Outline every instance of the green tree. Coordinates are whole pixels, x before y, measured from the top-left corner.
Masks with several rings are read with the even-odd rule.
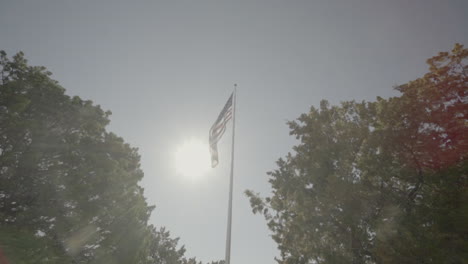
[[[91,102],[66,95],[64,88],[50,78],[51,73],[43,67],[29,67],[22,52],[18,53],[10,60],[4,51],[0,52],[0,247],[13,263],[153,263],[181,264],[187,261],[183,256],[185,249],[177,246],[177,239],[171,238],[166,230],[153,227],[147,223],[153,207],[148,205],[143,195],[143,188],[138,185],[143,176],[137,149],[131,147],[121,138],[112,133],[106,131],[110,114]]]
[[[263,213],[281,253],[278,263],[290,264],[323,263],[466,263],[468,243],[467,167],[468,138],[467,114],[468,92],[468,67],[466,63],[468,51],[457,43],[451,53],[444,52],[428,60],[430,71],[423,77],[396,88],[402,96],[386,99],[379,98],[374,102],[344,102],[339,106],[330,106],[327,101],[322,101],[319,109],[312,107],[309,112],[300,116],[297,121],[289,122],[291,134],[300,141],[287,156],[278,160],[278,168],[268,173],[273,191],[273,196],[262,199],[252,191],[246,191],[254,213]]]

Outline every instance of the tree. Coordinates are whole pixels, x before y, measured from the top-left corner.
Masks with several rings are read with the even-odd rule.
[[[171,238],[165,229],[157,229],[147,223],[153,207],[147,204],[143,195],[143,188],[138,185],[143,176],[137,149],[131,147],[121,138],[105,130],[111,113],[103,111],[99,106],[78,97],[69,97],[58,83],[50,78],[51,73],[43,67],[28,66],[22,52],[18,53],[10,60],[4,51],[0,52],[0,247],[10,260],[16,263],[151,263],[185,264],[184,247],[178,248],[176,239]]]
[[[374,102],[344,102],[339,106],[330,106],[327,101],[322,101],[319,109],[312,107],[309,112],[300,116],[297,121],[289,122],[291,132],[300,142],[287,156],[276,161],[278,168],[268,173],[273,191],[273,195],[264,199],[250,190],[246,191],[254,213],[264,214],[281,254],[278,263],[452,263],[464,263],[468,257],[468,210],[467,171],[468,135],[467,118],[468,50],[457,43],[451,53],[444,52],[428,60],[430,71],[423,77],[396,88],[402,96],[386,99],[379,98]]]

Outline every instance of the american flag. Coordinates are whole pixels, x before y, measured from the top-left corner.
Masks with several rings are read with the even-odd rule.
[[[209,140],[211,156],[212,165],[213,169],[218,163],[218,158],[217,143],[225,132],[227,123],[232,117],[232,105],[233,95],[232,93],[225,105],[214,124],[212,126],[209,132]]]

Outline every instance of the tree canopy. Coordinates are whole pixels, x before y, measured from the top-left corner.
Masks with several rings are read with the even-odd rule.
[[[396,88],[402,95],[388,99],[378,98],[373,102],[362,102],[348,101],[332,107],[327,101],[322,101],[319,108],[311,107],[310,111],[301,115],[296,121],[289,122],[290,132],[299,142],[289,154],[277,161],[277,168],[269,172],[269,181],[273,190],[271,197],[262,198],[251,190],[246,191],[254,213],[263,214],[281,253],[278,263],[285,264],[334,263],[465,263],[468,258],[468,197],[467,183],[468,125],[467,119],[468,87],[468,49],[457,43],[451,52],[443,52],[428,60],[429,72],[422,77]]]
[[[65,95],[65,89],[50,77],[51,73],[43,67],[33,67],[28,65],[23,53],[18,53],[10,60],[5,52],[1,50],[0,55],[0,252],[12,263],[136,263],[196,264],[196,260],[184,258],[185,249],[177,245],[179,239],[171,238],[167,230],[147,224],[153,207],[148,205],[143,194],[143,188],[137,184],[143,178],[138,151],[116,135],[105,130],[111,113],[103,111],[99,105],[94,105],[91,101]]]

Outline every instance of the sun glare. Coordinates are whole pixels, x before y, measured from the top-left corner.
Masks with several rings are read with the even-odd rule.
[[[198,140],[193,139],[185,142],[178,147],[175,153],[175,159],[176,171],[184,176],[192,178],[197,178],[201,176],[206,173],[210,168],[210,156],[209,151],[207,145]]]

